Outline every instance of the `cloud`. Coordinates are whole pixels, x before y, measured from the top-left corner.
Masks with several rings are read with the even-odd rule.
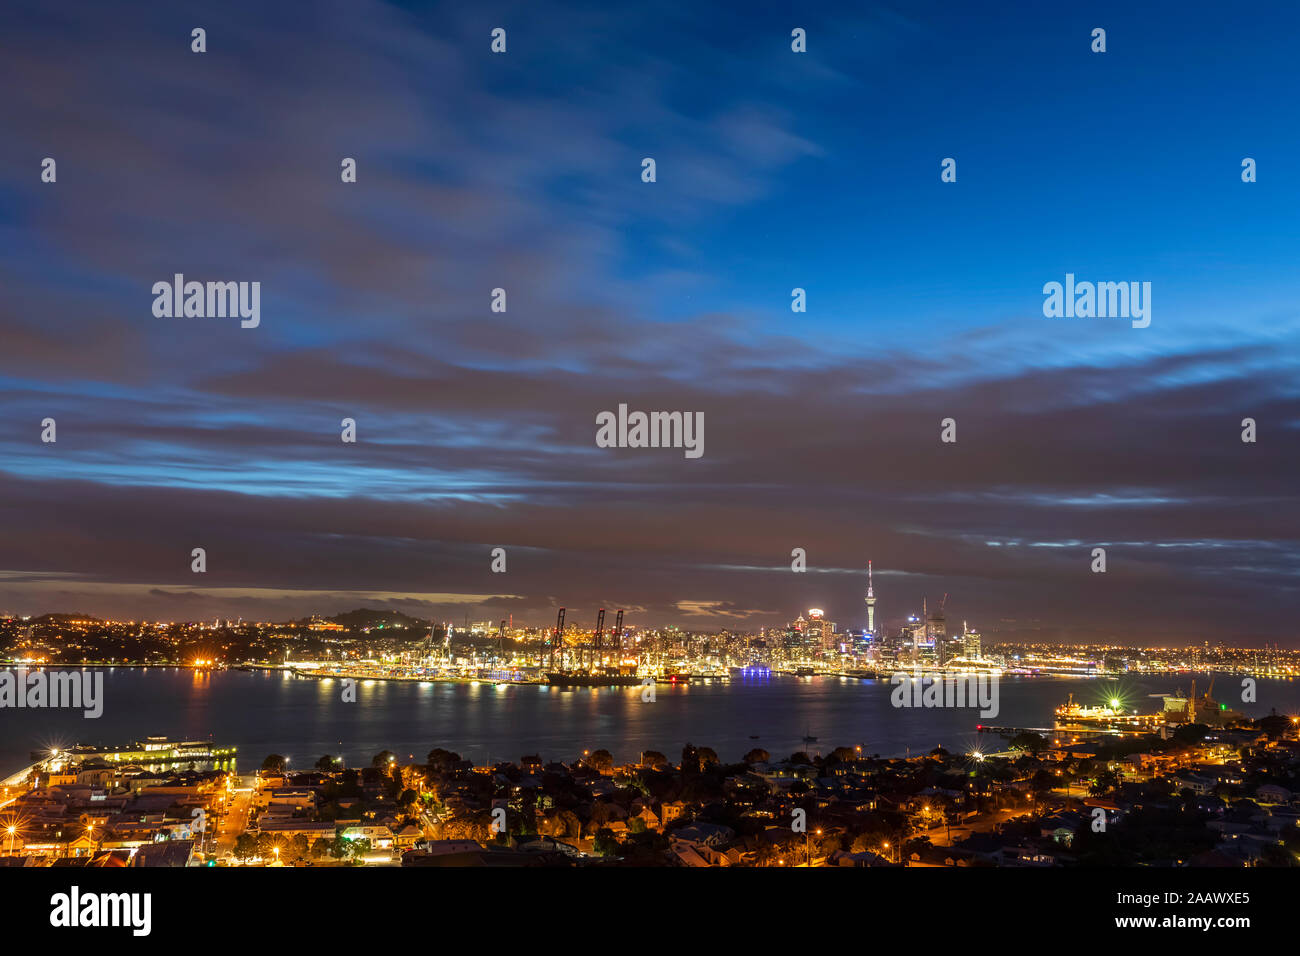
[[[162,18],[149,4],[17,5],[7,33],[0,191],[11,224],[0,230],[0,396],[7,411],[0,446],[0,568],[45,570],[0,575],[0,608],[29,613],[67,608],[128,616],[295,616],[381,602],[434,615],[498,611],[541,622],[563,603],[577,616],[624,606],[650,624],[776,623],[816,605],[847,627],[863,623],[861,568],[875,560],[881,616],[896,620],[939,593],[972,622],[1035,618],[1066,635],[1290,638],[1296,600],[1297,328],[1293,311],[1260,304],[1269,322],[1224,321],[1212,335],[1170,310],[1143,337],[1099,325],[1052,325],[966,285],[946,250],[923,272],[892,273],[891,249],[933,250],[932,219],[895,217],[863,183],[864,143],[844,134],[844,103],[875,89],[854,62],[882,71],[931,28],[882,7],[809,32],[824,56],[790,59],[786,27],[692,9],[557,17],[516,7],[509,56],[488,54],[486,15],[467,7],[414,11],[368,2],[327,4],[300,18],[268,5],[197,6]],[[594,447],[594,416],[625,401],[638,408],[702,410],[709,426],[704,459]],[[149,287],[179,271],[194,278],[261,280],[264,324],[254,332],[220,320],[154,320]],[[813,312],[788,313],[788,288],[816,281]],[[1112,542],[1107,576],[1086,571],[1094,542]],[[207,23],[209,53],[189,53],[187,23]],[[196,587],[187,555],[208,548],[210,573]],[[39,184],[34,163],[58,156],[58,186]],[[789,572],[790,548],[807,548],[811,574]],[[642,156],[660,159],[658,184],[639,182]],[[506,546],[510,573],[491,575],[488,552]],[[339,182],[341,157],[358,158],[359,183]],[[938,442],[939,420],[957,418],[957,444]],[[1239,442],[1239,421],[1260,421],[1260,442]],[[358,420],[358,444],[339,441],[341,418]],[[55,417],[59,442],[40,443],[38,422]],[[489,311],[495,287],[508,289],[508,312]],[[877,300],[898,286],[907,297],[898,311]]]

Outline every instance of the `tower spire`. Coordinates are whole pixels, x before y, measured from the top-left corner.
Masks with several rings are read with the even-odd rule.
[[[868,622],[867,631],[874,636],[875,632],[874,614],[876,599],[874,595],[872,577],[872,562],[869,558],[869,579],[868,588],[865,600],[867,606],[868,618]]]

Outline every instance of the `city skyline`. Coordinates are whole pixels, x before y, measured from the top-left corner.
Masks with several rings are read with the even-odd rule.
[[[893,623],[944,593],[987,633],[1012,618],[1064,639],[1296,644],[1300,524],[1295,251],[1299,132],[1276,119],[1298,93],[1291,53],[1269,16],[1218,24],[1210,44],[1198,19],[1105,3],[1075,15],[1015,4],[996,19],[932,4],[875,4],[854,12],[701,10],[685,4],[616,13],[555,4],[480,11],[365,2],[297,19],[256,7],[163,12],[144,4],[70,4],[59,16],[23,1],[8,9],[1,155],[0,304],[0,608],[20,615],[68,611],[136,620],[285,619],[377,606],[436,620],[514,616],[544,624],[554,606],[623,608],[664,626],[758,629],[820,606],[845,627],[865,627],[864,574],[873,560],[878,619]],[[704,453],[597,445],[597,415],[622,405],[702,414],[708,438]],[[1151,283],[1151,323],[1043,316],[1043,285],[1071,277]],[[260,321],[155,316],[153,286],[174,277],[261,283]],[[1111,43],[1104,57],[1089,51],[1089,30],[1104,20]],[[493,55],[489,32],[504,23],[509,52]],[[190,52],[190,29],[207,29],[207,52]],[[808,53],[791,52],[792,28],[807,29]],[[356,183],[339,181],[344,157],[357,159]],[[57,182],[40,181],[43,158],[58,160]],[[1258,161],[1258,182],[1241,181],[1243,157]],[[657,181],[642,182],[642,158],[656,158]],[[791,290],[806,290],[807,312],[791,312]],[[940,180],[944,158],[957,159],[957,182]],[[1095,547],[1106,549],[1106,574],[1091,571]],[[355,421],[357,442],[340,442],[342,420]],[[956,443],[939,440],[946,418],[956,419]],[[1240,440],[1244,418],[1257,422],[1257,441]],[[57,421],[57,442],[40,440],[46,418]],[[507,571],[493,573],[493,548],[505,549]],[[191,571],[192,549],[204,548],[206,571]],[[806,551],[806,572],[791,571],[793,549]]]

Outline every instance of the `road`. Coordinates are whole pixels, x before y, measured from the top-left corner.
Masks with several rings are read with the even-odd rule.
[[[1027,815],[1030,811],[1024,807],[1000,809],[991,813],[981,815],[969,823],[951,826],[950,834],[941,826],[929,831],[923,831],[924,835],[928,835],[933,846],[948,846],[962,841],[974,833],[988,833],[998,826],[1016,817]]]
[[[216,857],[233,850],[237,837],[247,829],[254,790],[241,786],[234,790],[221,817],[215,830],[215,842],[208,845]]]

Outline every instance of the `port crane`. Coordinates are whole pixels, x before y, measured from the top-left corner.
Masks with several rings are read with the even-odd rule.
[[[562,640],[565,615],[565,607],[560,607],[558,611],[557,620],[554,636],[551,642],[550,657],[550,666],[553,670],[555,666],[555,657],[556,647]]]
[[[592,663],[590,666],[602,662],[603,654],[602,636],[604,624],[605,612],[605,608],[599,608],[593,644]]]

